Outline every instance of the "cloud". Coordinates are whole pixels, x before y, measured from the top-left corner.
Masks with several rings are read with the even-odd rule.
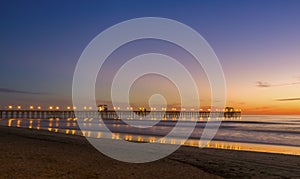
[[[26,91],[18,90],[6,88],[0,88],[0,93],[8,93],[23,94],[38,95],[47,94],[45,93],[36,92]]]
[[[257,87],[265,88],[272,87],[270,86],[272,85],[267,82],[257,81],[256,84]]]
[[[276,99],[276,101],[300,101],[300,98],[284,98],[282,99]]]
[[[272,85],[275,86],[284,86],[295,85],[299,85],[300,83],[300,82],[293,82],[291,83],[287,83]]]
[[[287,83],[271,84],[268,82],[257,81],[256,84],[257,87],[263,88],[274,87],[287,86],[296,85],[300,85],[300,81],[296,82]]]

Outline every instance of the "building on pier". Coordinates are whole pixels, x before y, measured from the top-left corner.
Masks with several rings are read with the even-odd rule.
[[[100,104],[102,105],[98,105],[98,111],[100,112],[107,111],[108,110],[108,106],[104,104]]]

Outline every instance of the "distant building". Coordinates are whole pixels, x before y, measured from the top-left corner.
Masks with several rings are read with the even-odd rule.
[[[98,105],[98,111],[100,112],[105,111],[109,110],[108,109],[107,105],[101,104],[102,105]]]
[[[233,107],[226,107],[225,110],[225,112],[234,112],[235,111]]]
[[[145,112],[146,112],[146,108],[142,107],[137,108],[140,110],[138,111]]]

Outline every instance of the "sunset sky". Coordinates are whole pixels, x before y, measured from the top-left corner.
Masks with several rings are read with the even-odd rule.
[[[220,1],[135,1],[75,1],[71,0],[61,1],[57,0],[49,1],[15,1],[1,0],[0,5],[0,13],[1,25],[0,32],[1,46],[0,61],[1,67],[0,74],[1,82],[0,86],[1,108],[8,105],[39,105],[43,106],[52,105],[66,106],[72,104],[72,82],[75,66],[83,50],[94,37],[107,28],[122,21],[140,17],[163,17],[173,19],[188,25],[200,33],[212,47],[218,57],[223,68],[227,86],[227,96],[228,106],[240,108],[247,114],[300,114],[300,9],[300,1],[287,0],[241,1],[236,0]],[[148,42],[136,42],[141,44],[131,45],[131,50],[139,46],[146,47]],[[98,82],[97,89],[101,92],[104,82]],[[158,83],[155,84],[168,88],[168,84],[162,81]],[[98,99],[104,101],[110,99],[100,94]],[[124,53],[129,57],[131,52],[125,49],[129,46],[123,48]],[[201,96],[204,101],[209,99],[209,94]],[[107,70],[116,64],[108,64]],[[172,47],[168,50],[172,53]]]

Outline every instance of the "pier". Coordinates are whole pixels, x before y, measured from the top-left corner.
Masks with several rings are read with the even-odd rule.
[[[137,117],[137,116],[141,118],[147,117],[160,119],[165,118],[180,118],[178,117],[187,118],[202,118],[215,117],[219,118],[226,117],[224,118],[237,117],[241,117],[241,111],[227,111],[223,112],[217,111],[150,111],[127,111],[113,111],[115,110],[107,111],[85,110],[80,111],[66,110],[21,110],[15,109],[17,110],[0,110],[0,119],[19,118],[73,118],[77,117],[88,118],[102,117],[102,119],[125,119]]]

